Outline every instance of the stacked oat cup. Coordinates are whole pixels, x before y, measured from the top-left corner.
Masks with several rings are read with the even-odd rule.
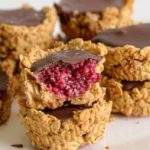
[[[119,29],[111,30],[103,32],[96,36],[93,40],[94,43],[101,42],[105,43],[108,47],[108,53],[106,57],[105,69],[104,73],[103,84],[107,89],[107,101],[111,100],[113,103],[113,107],[112,111],[116,113],[121,113],[127,116],[150,116],[150,94],[149,87],[150,81],[149,83],[150,76],[149,72],[150,62],[150,49],[149,44],[150,24],[137,24],[139,25],[134,25],[127,27]]]
[[[20,91],[20,85],[21,85],[18,78],[20,73],[19,68],[19,55],[22,54],[27,53],[30,46],[31,48],[34,44],[42,48],[48,48],[51,42],[51,32],[52,34],[54,24],[56,20],[56,12],[54,8],[45,8],[41,11],[37,11],[31,7],[27,5],[22,6],[24,7],[14,10],[6,10],[0,11],[0,124],[8,120],[10,113],[13,97],[17,91]]]
[[[90,42],[83,41],[82,39],[75,39],[66,44],[62,43],[49,50],[35,49],[31,50],[30,53],[21,57],[21,63],[23,84],[23,88],[25,99],[21,97],[19,101],[21,106],[21,115],[22,121],[27,129],[27,133],[31,140],[33,145],[38,148],[43,150],[48,149],[56,150],[57,149],[63,150],[64,149],[73,150],[85,145],[94,143],[101,139],[109,119],[111,111],[111,102],[106,102],[104,99],[105,89],[101,87],[99,83],[101,79],[101,73],[103,69],[104,55],[108,52],[104,45],[100,44],[97,45]]]
[[[140,24],[134,25],[134,21],[131,19],[133,0],[61,0],[52,8],[46,7],[38,11],[27,5],[15,10],[7,11],[0,11],[0,81],[0,123],[5,122],[9,117],[12,100],[14,95],[19,103],[21,120],[32,143],[35,147],[41,150],[75,150],[86,145],[95,143],[101,139],[109,121],[111,111],[115,113],[121,113],[127,116],[150,116],[150,89],[150,75],[149,71],[150,51],[148,38],[150,34],[150,24]],[[57,19],[57,15],[60,20],[61,27],[68,42],[58,41],[53,42],[52,34]]]

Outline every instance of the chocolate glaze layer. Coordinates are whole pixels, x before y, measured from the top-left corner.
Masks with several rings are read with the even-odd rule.
[[[79,11],[80,13],[91,12],[102,12],[105,8],[110,7],[115,7],[120,8],[124,5],[125,1],[126,0],[61,0],[60,4],[56,4],[56,7],[58,7],[65,13],[72,13],[74,11]]]
[[[82,61],[89,59],[89,58],[99,61],[103,58],[99,56],[97,56],[95,55],[85,51],[77,50],[64,50],[59,52],[58,52],[52,55],[46,57],[46,58],[39,60],[32,65],[31,70],[32,71],[34,72],[46,66],[51,64],[52,63],[62,62],[68,64],[76,64],[81,62]]]
[[[45,110],[44,113],[49,114],[56,117],[57,118],[63,121],[64,121],[72,117],[73,116],[73,112],[76,111],[84,110],[92,107],[78,106],[74,105],[70,105],[68,106],[65,107],[65,106],[58,109],[52,110]]]
[[[7,89],[8,81],[8,77],[5,72],[4,72],[0,70],[0,91],[6,91]]]
[[[123,89],[123,90],[128,91],[130,91],[134,89],[135,88],[141,89],[144,84],[146,81],[122,81]]]
[[[43,22],[45,16],[44,12],[40,11],[37,11],[31,8],[27,9],[23,9],[9,10],[0,10],[0,24],[8,24],[12,25],[25,26],[34,26],[38,25]]]
[[[150,24],[148,23],[146,24],[135,25],[120,29],[115,29],[102,32],[97,35],[92,41],[96,43],[101,42],[109,46],[113,47],[117,47],[127,45],[132,45],[139,48],[143,48],[147,46],[150,46]]]

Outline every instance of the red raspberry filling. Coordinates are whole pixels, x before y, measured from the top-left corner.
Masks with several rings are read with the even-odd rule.
[[[99,73],[96,73],[95,69],[96,67],[97,61],[93,59],[88,59],[84,61],[77,64],[69,65],[61,65],[63,64],[52,65],[44,68],[39,72],[37,73],[38,79],[38,80],[46,85],[49,91],[54,93],[58,95],[62,95],[66,97],[71,97],[78,96],[85,93],[88,89],[89,90],[94,83],[99,82],[99,81],[101,77]]]

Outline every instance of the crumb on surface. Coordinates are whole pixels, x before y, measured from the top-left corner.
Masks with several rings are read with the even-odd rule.
[[[137,121],[136,124],[139,124],[141,122]]]
[[[105,146],[104,150],[110,150],[109,146]]]
[[[23,148],[24,147],[23,144],[14,144],[10,146],[13,146],[11,147],[19,148]]]

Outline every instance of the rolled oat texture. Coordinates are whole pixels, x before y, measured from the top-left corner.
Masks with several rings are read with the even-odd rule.
[[[12,78],[13,77],[16,70],[17,68],[18,70],[17,66],[18,68],[17,63],[12,57],[7,57],[7,58],[1,61],[0,63],[0,67],[2,71],[6,72],[7,76],[10,78]]]
[[[28,108],[43,109],[47,107],[53,109],[60,107],[64,104],[65,98],[59,96],[53,93],[48,91],[46,87],[42,84],[40,85],[35,82],[36,77],[33,72],[32,73],[30,68],[31,68],[33,63],[42,58],[44,58],[49,55],[53,54],[62,50],[83,50],[89,52],[90,52],[99,56],[103,56],[107,54],[107,50],[105,46],[102,44],[94,44],[90,42],[92,41],[86,41],[86,42],[81,39],[75,39],[66,44],[60,43],[53,49],[52,49],[45,51],[38,48],[34,48],[28,54],[20,56],[22,72],[21,76],[23,84],[23,90],[25,95],[27,99],[26,104]],[[68,101],[71,101],[73,105],[74,104],[84,104],[88,102],[88,105],[90,105],[95,101],[98,99],[103,99],[103,94],[104,96],[105,91],[104,89],[100,87],[99,83],[95,83],[91,88],[82,95],[77,97],[69,98]],[[96,68],[96,72],[101,73],[104,67],[103,68],[103,63],[105,59],[103,58],[98,64]]]
[[[22,53],[26,53],[27,49],[34,45],[36,45],[44,49],[49,47],[51,43],[51,38],[53,30],[56,20],[56,12],[54,8],[45,7],[42,11],[45,13],[45,17],[42,23],[36,26],[21,26],[5,24],[0,24],[0,45],[1,43],[0,50],[0,58],[3,58],[9,56],[7,55],[12,55],[14,59],[18,59],[19,55]],[[29,8],[25,7],[21,9],[27,9]]]
[[[112,112],[115,113],[120,113],[126,116],[150,116],[150,83],[149,81],[145,81],[145,82],[140,89],[138,88],[133,88],[133,89],[129,91],[123,90],[123,86],[121,82],[115,79],[112,79],[104,78],[103,83],[104,86],[107,87],[107,100],[113,102],[113,107]]]
[[[25,107],[21,109],[21,118],[24,125],[26,129],[27,134],[29,137],[33,145],[37,148],[43,150],[76,150],[81,146],[95,143],[101,139],[105,130],[107,123],[108,123],[111,110],[111,102],[108,103],[103,101],[104,102],[98,102],[93,105],[92,108],[74,112],[73,117],[68,119],[68,120],[63,121],[63,122],[57,118],[48,114],[45,114],[44,112],[33,109],[26,109]]]
[[[5,122],[9,119],[11,110],[11,106],[12,104],[14,91],[12,87],[13,87],[12,83],[10,80],[9,83],[6,95],[5,94],[5,99],[1,100],[3,99],[0,99],[0,124],[4,123]]]
[[[107,56],[106,55],[105,70],[105,74],[113,78],[120,79],[118,80],[136,81],[141,81],[150,80],[150,47],[146,47],[142,49],[141,48],[137,48],[133,46],[129,45],[126,45],[122,47],[110,48],[109,47],[109,52]]]
[[[103,31],[109,29],[119,28],[127,26],[132,24],[133,22],[131,18],[132,10],[133,0],[126,0],[125,4],[124,5],[121,9],[121,10],[115,7],[109,7],[105,9],[100,13],[96,13],[88,12],[84,14],[82,14],[75,12],[71,15],[67,23],[64,24],[62,21],[61,25],[62,29],[66,35],[68,39],[72,39],[80,37],[86,40],[89,40],[93,38],[98,32]],[[58,14],[64,13],[66,12],[59,12],[59,10],[58,9]]]

